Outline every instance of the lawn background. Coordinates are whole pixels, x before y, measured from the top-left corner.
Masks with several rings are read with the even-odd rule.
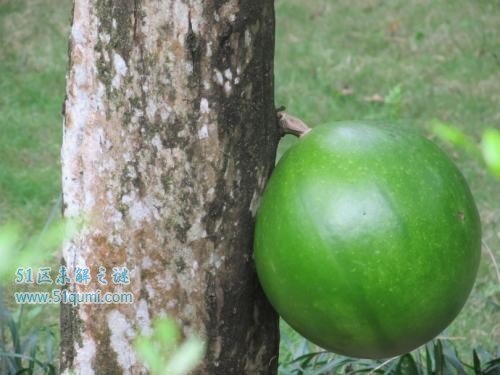
[[[500,1],[453,1],[397,0],[379,1],[277,0],[276,80],[276,102],[312,126],[334,120],[371,119],[386,120],[418,128],[429,137],[432,122],[436,120],[447,122],[466,132],[478,142],[485,127],[500,129]],[[59,153],[62,136],[62,108],[67,62],[67,40],[70,22],[71,2],[67,0],[0,0],[0,222],[19,221],[30,235],[43,227],[60,194],[60,168]],[[478,280],[466,307],[445,334],[451,337],[468,359],[473,346],[481,344],[490,349],[500,341],[500,289],[491,258],[484,249]],[[439,143],[455,160],[468,180],[480,210],[483,226],[483,238],[496,257],[500,259],[500,184],[487,174],[482,166],[460,151]],[[36,320],[36,324],[57,324],[58,307],[45,306]],[[299,344],[303,340],[284,324],[283,335]],[[12,297],[13,287],[6,287],[6,303],[14,308]],[[295,141],[287,136],[280,145],[280,154]],[[283,345],[282,358],[290,354]],[[57,266],[57,256],[50,261]]]

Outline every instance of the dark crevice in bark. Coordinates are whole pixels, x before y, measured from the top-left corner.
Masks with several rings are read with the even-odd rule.
[[[76,355],[74,345],[75,336],[77,331],[76,327],[74,327],[76,315],[72,306],[68,304],[61,304],[60,317],[61,339],[61,344],[60,346],[61,350],[60,357],[61,369],[60,367],[61,372],[68,368],[72,368],[74,363],[74,359]]]
[[[133,25],[133,39],[136,44],[138,43],[138,35],[139,21],[143,19],[140,15],[141,5],[140,7],[141,1],[142,0],[134,0],[134,4],[133,19],[134,20]]]
[[[79,320],[76,311],[77,308],[69,304],[61,304],[60,315],[61,343],[60,346],[61,350],[60,355],[60,369],[61,373],[67,368],[72,368],[76,356],[75,343],[79,343],[80,347],[82,345],[81,338],[79,335],[80,329],[78,325]],[[61,263],[62,267],[66,265],[64,259],[62,259]],[[67,286],[65,286],[61,289],[68,290]]]
[[[110,338],[111,340],[111,333],[105,319],[105,315],[101,314],[97,311],[95,322],[100,327],[96,330],[93,330],[94,334],[94,338],[96,341],[96,354],[93,361],[92,366],[96,374],[119,375],[123,373],[117,359],[117,354],[111,347]]]
[[[256,277],[255,270],[251,264],[254,221],[249,211],[240,210],[229,212],[223,207],[249,207],[253,191],[258,190],[254,166],[263,165],[262,160],[269,160],[266,169],[267,176],[272,168],[279,136],[273,98],[273,77],[274,23],[265,19],[273,19],[273,14],[266,14],[265,7],[272,8],[266,0],[240,3],[240,14],[233,23],[223,23],[218,49],[214,53],[211,63],[222,71],[231,64],[231,59],[242,52],[232,46],[231,41],[237,37],[241,46],[244,42],[244,33],[247,28],[258,21],[262,25],[257,35],[252,35],[258,48],[254,49],[254,57],[241,77],[242,85],[233,85],[231,95],[227,98],[222,87],[215,88],[219,117],[219,137],[229,157],[221,169],[225,170],[228,166],[227,161],[232,159],[238,163],[236,168],[241,171],[242,180],[232,187],[233,199],[225,188],[227,182],[222,176],[217,182],[215,199],[207,208],[206,228],[211,228],[215,217],[223,217],[223,227],[218,230],[231,238],[227,246],[232,250],[226,262],[232,266],[229,272],[208,276],[206,297],[207,309],[208,346],[219,350],[208,350],[208,374],[245,373],[274,374],[277,368],[277,348],[279,341],[276,314],[265,298]],[[262,360],[267,365],[251,369],[247,367],[245,358],[255,358],[262,347],[251,344],[260,342],[269,346],[263,353],[275,353]],[[246,101],[243,90],[250,81],[253,86],[252,96]],[[219,300],[215,298],[217,288],[223,289],[223,298]],[[214,236],[216,248],[221,241],[220,236]],[[237,231],[233,226],[237,222]]]
[[[118,2],[111,0],[97,0],[97,4],[96,8],[99,19],[99,31],[107,33],[110,37],[109,46],[113,50],[120,54],[125,61],[128,62],[133,45],[134,26],[133,22],[136,18],[136,14],[138,4],[137,0],[122,0]],[[113,20],[117,23],[113,27]]]

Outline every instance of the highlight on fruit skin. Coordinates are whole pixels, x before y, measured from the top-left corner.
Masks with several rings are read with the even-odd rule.
[[[281,158],[266,187],[257,216],[254,244],[254,254],[258,276],[267,297],[284,320],[305,337],[325,349],[348,356],[367,358],[387,358],[411,351],[441,333],[461,310],[473,286],[479,265],[481,232],[479,215],[467,183],[457,167],[436,145],[414,131],[392,125],[358,122],[322,124],[306,134]]]

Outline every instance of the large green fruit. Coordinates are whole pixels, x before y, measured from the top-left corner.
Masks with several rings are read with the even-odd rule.
[[[456,316],[463,306],[473,286],[480,258],[480,219],[468,186],[458,169],[438,147],[420,135],[394,126],[360,123],[340,123],[319,126],[306,135],[282,157],[268,183],[258,213],[255,237],[255,258],[258,275],[266,295],[284,320],[304,336],[324,348],[345,355],[369,358],[389,357],[411,351],[440,333]]]

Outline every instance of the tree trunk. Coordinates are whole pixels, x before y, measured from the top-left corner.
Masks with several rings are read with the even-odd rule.
[[[207,355],[198,372],[205,374],[264,374],[276,372],[278,337],[277,316],[264,297],[256,278],[252,258],[252,242],[255,212],[265,183],[274,163],[278,134],[273,97],[274,0],[121,0],[75,0],[69,51],[69,66],[62,152],[64,216],[86,218],[83,231],[63,247],[63,262],[73,278],[78,267],[89,267],[93,280],[87,285],[71,283],[68,291],[132,292],[134,304],[99,304],[63,305],[61,315],[62,336],[61,369],[79,374],[140,374],[147,373],[134,354],[131,343],[137,332],[147,332],[154,317],[165,315],[174,317],[186,334],[200,334],[207,342]],[[112,267],[128,267],[131,284],[119,286],[111,282]],[[95,278],[100,266],[106,267],[108,286],[101,286]]]

